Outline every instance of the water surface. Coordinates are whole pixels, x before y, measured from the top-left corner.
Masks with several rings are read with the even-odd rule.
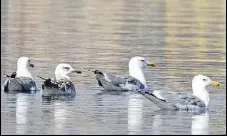
[[[217,1],[209,0],[195,0],[189,1],[171,0],[114,0],[101,0],[97,1],[87,0],[38,0],[1,0],[1,72],[10,74],[16,70],[16,61],[21,56],[29,56],[36,67],[30,70],[39,87],[43,81],[36,76],[54,77],[54,71],[57,64],[63,62],[71,64],[75,69],[96,69],[121,75],[128,75],[128,62],[132,56],[143,56],[148,60],[156,63],[156,67],[144,69],[148,87],[164,91],[191,92],[191,79],[198,74],[208,75],[211,79],[221,82],[222,86],[217,88],[209,87],[211,99],[208,112],[198,114],[194,113],[161,111],[157,106],[139,94],[125,93],[117,94],[103,93],[92,73],[84,71],[81,75],[75,74],[71,77],[77,88],[77,95],[75,99],[43,100],[40,93],[34,94],[6,94],[1,90],[1,134],[8,134],[226,134],[226,32],[226,2],[222,0]],[[1,78],[1,86],[3,86],[5,78]]]

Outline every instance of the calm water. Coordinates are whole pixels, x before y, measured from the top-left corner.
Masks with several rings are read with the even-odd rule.
[[[77,88],[77,95],[75,100],[62,99],[56,100],[42,100],[40,92],[33,94],[6,94],[1,90],[1,134],[8,134],[226,134],[226,33],[226,0],[193,0],[189,1],[173,0],[98,0],[64,0],[1,0],[1,74],[6,73],[10,74],[16,70],[16,61],[21,55],[30,57],[35,66],[31,71],[39,87],[43,81],[36,76],[54,77],[54,71],[57,64],[61,62],[70,63],[74,68],[97,69],[121,75],[128,75],[128,62],[130,58],[137,55],[145,57],[148,61],[153,61],[158,65],[154,68],[146,68],[145,75],[149,87],[163,91],[191,92],[191,79],[198,74],[208,75],[211,79],[221,82],[222,87],[208,87],[211,99],[208,112],[199,114],[183,112],[169,112],[160,110],[157,106],[139,94],[125,93],[119,94],[103,93],[97,83],[93,74],[85,71],[80,75],[72,75],[72,79]],[[1,86],[3,86],[5,78],[1,78]]]

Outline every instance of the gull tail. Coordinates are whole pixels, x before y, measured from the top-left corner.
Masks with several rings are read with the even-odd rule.
[[[3,77],[12,77],[6,74],[3,74]]]
[[[169,103],[162,97],[163,98],[157,97],[153,92],[147,91],[149,92],[145,91],[147,92],[140,92],[141,94],[149,100],[156,104],[156,105],[162,109],[171,110],[176,110],[177,109],[174,105]]]
[[[44,80],[47,80],[49,78],[40,77],[42,76],[36,76]]]
[[[16,76],[16,72],[13,72],[11,75],[3,74],[3,77],[15,78]]]

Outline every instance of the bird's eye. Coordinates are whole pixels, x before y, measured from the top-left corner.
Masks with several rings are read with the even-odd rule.
[[[143,62],[146,60],[141,60]]]
[[[69,70],[71,68],[67,67],[62,67],[66,70]]]
[[[203,81],[206,81],[206,79],[203,79]]]

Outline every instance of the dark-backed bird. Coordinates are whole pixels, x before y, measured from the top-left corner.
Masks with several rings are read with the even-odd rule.
[[[157,90],[153,90],[147,87],[146,80],[143,71],[147,66],[150,66],[155,67],[155,63],[147,61],[146,59],[142,57],[137,56],[132,58],[131,58],[129,62],[129,76],[125,77],[105,73],[98,70],[92,71],[97,75],[95,76],[98,82],[99,86],[103,87],[105,91],[132,91],[141,92],[139,91],[145,92],[149,92],[156,96],[157,98],[162,99],[162,97]]]
[[[41,91],[42,95],[42,96],[59,95],[74,95],[76,94],[75,87],[71,80],[70,75],[72,73],[81,73],[81,71],[73,69],[71,65],[65,63],[62,63],[58,64],[55,70],[55,78],[56,79],[46,78],[39,77],[45,80],[42,85]]]
[[[4,75],[8,78],[7,79],[4,84],[3,88],[4,92],[13,93],[18,93],[16,92],[23,93],[35,93],[37,91],[37,87],[35,81],[33,79],[31,72],[29,71],[29,67],[34,67],[34,66],[31,62],[31,60],[27,57],[20,57],[17,61],[17,71],[10,75]]]

